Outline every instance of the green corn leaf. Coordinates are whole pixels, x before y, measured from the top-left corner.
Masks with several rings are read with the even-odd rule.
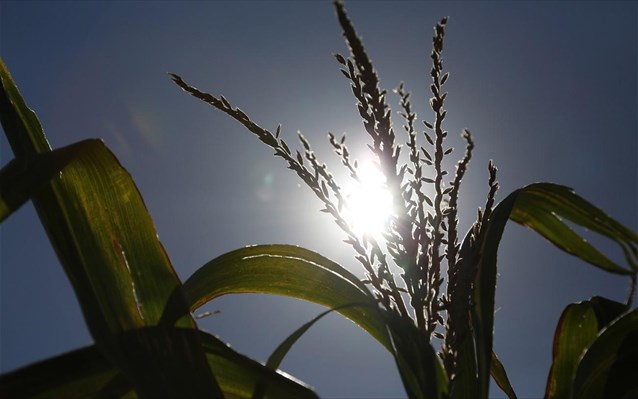
[[[571,397],[572,382],[579,362],[584,352],[597,337],[599,329],[598,320],[591,304],[587,301],[581,303],[569,305],[562,313],[556,329],[553,345],[553,360],[548,379],[545,397],[548,399],[561,398],[567,399]]]
[[[157,325],[170,297],[173,308],[180,314],[175,318],[177,326],[195,328],[196,324],[191,317],[180,289],[180,283],[160,242],[140,194],[131,177],[101,141],[91,140],[83,144],[82,151],[67,165],[62,173],[35,194],[33,199],[36,209],[77,296],[90,332],[105,356],[128,374],[133,381],[140,382],[149,381],[143,377],[149,374],[136,360],[113,339],[114,334],[137,328]],[[51,151],[36,116],[25,104],[4,64],[0,62],[0,118],[6,135],[17,159],[29,162]],[[197,343],[187,342],[193,356],[189,361],[195,372],[183,376],[205,396],[221,396],[221,392],[210,373],[203,353]],[[143,336],[139,338],[147,350],[152,350],[156,338]],[[141,396],[149,396],[154,390],[153,384],[137,387]],[[174,391],[164,391],[166,395],[179,395]]]
[[[9,72],[2,59],[0,59],[0,79],[1,83],[0,98],[0,118],[4,131],[16,157],[29,158],[43,152],[47,152],[51,150],[48,142],[45,137],[38,119],[34,112],[28,108],[21,96]]]
[[[27,399],[46,398],[134,398],[138,397],[128,379],[104,357],[95,345],[67,353],[0,376],[0,396],[8,398],[18,397]],[[236,352],[218,339],[202,332],[190,329],[173,329],[169,331],[146,327],[146,334],[161,337],[170,336],[176,341],[193,340],[197,334],[197,341],[201,342],[209,367],[215,374],[226,399],[250,399],[257,380],[268,381],[268,386],[264,398],[271,399],[284,398],[317,398],[316,394],[308,387],[286,376],[268,369],[259,363]],[[127,347],[136,347],[136,333],[127,332],[114,338]],[[165,356],[170,357],[171,348],[163,348]],[[185,389],[179,397],[190,397]],[[182,372],[187,373],[192,371],[186,367]],[[167,381],[172,381],[176,376],[172,376]]]
[[[462,359],[459,364],[459,383],[453,383],[451,390],[453,397],[462,397],[466,394],[471,394],[477,397],[486,398],[488,390],[488,376],[491,365],[494,301],[496,277],[497,251],[507,220],[511,219],[536,231],[556,246],[573,255],[608,272],[629,275],[635,273],[635,257],[638,246],[638,236],[566,187],[549,183],[536,183],[515,191],[503,200],[493,211],[483,235],[477,242],[470,232],[466,237],[461,252],[468,251],[472,254],[482,254],[476,258],[476,275],[474,280],[473,301],[474,305],[471,311],[472,337],[466,335],[465,342],[459,343]],[[630,267],[626,268],[618,265],[609,259],[566,225],[560,218],[567,219],[578,225],[599,233],[617,242],[623,250]],[[472,381],[478,383],[477,391],[471,392],[473,385]],[[474,375],[478,376],[478,380],[472,380]]]
[[[494,352],[492,352],[490,373],[492,377],[501,390],[507,395],[509,399],[518,399],[515,392],[511,385],[505,369],[503,365],[500,360]]]
[[[118,333],[130,328],[157,324],[169,296],[179,285],[179,281],[158,239],[154,226],[141,197],[131,177],[100,140],[88,140],[81,144],[82,150],[66,168],[62,176],[57,177],[34,198],[34,203],[62,263],[77,293],[89,327],[95,338],[102,334]],[[3,63],[0,75],[3,90],[0,94],[3,127],[18,160],[46,158],[51,151],[33,112],[26,107]],[[182,326],[194,327],[196,323],[188,316],[179,321]],[[184,315],[189,313],[184,303]]]
[[[573,398],[582,399],[607,398],[634,398],[638,396],[638,379],[636,373],[638,362],[638,308],[618,318],[605,328],[587,350],[579,364],[575,375],[573,389]]]
[[[368,304],[346,304],[346,305],[324,311],[314,318],[300,327],[287,337],[275,350],[269,357],[265,366],[271,370],[277,370],[281,363],[292,347],[298,340],[304,334],[317,322],[325,316],[333,312],[347,307],[366,306],[371,306]],[[252,399],[263,399],[267,385],[267,381],[260,381],[255,389]]]
[[[216,258],[199,269],[184,284],[184,293],[193,310],[219,296],[236,293],[261,293],[281,295],[310,301],[333,309],[356,323],[388,349],[394,356],[411,398],[441,398],[447,391],[447,377],[433,349],[426,338],[414,325],[378,308],[377,303],[361,282],[343,267],[316,253],[300,247],[288,245],[259,245],[236,250]],[[355,303],[363,306],[346,306]],[[171,320],[170,311],[166,319]]]
[[[49,152],[39,154],[30,159],[14,159],[0,170],[0,222],[4,221],[9,215],[18,209],[36,193],[39,189],[43,187],[69,163],[85,148],[90,146],[90,139]]]
[[[284,358],[292,347],[298,340],[304,334],[318,321],[327,315],[333,312],[352,307],[371,307],[369,303],[364,304],[348,304],[324,311],[314,318],[297,329],[282,342],[269,357],[266,363],[266,367],[272,370],[276,370],[280,365]]]
[[[510,217],[516,222],[531,228],[561,249],[609,272],[620,274],[632,274],[638,271],[638,235],[616,221],[601,210],[574,193],[572,189],[559,185],[547,183],[536,183],[516,191],[517,195],[516,204]],[[582,227],[602,235],[616,242],[622,250],[630,268],[621,266],[609,259],[563,222],[564,218]]]
[[[370,307],[353,307],[341,309],[337,311],[359,325],[387,348],[392,349],[384,322],[377,312],[375,300],[362,283],[348,271],[330,260],[314,252],[293,245],[259,245],[239,249],[217,257],[200,268],[184,283],[183,290],[191,309],[194,310],[213,299],[227,294],[244,293],[260,293],[282,295],[314,302],[332,309],[346,304],[355,303],[370,304]],[[172,320],[172,309],[168,308],[167,319]]]

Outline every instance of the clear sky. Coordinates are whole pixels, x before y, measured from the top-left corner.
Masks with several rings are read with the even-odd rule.
[[[347,52],[329,1],[197,2],[9,2],[0,2],[0,53],[27,101],[36,111],[54,148],[90,137],[101,137],[135,178],[178,274],[184,280],[209,259],[247,244],[290,243],[313,249],[360,273],[359,266],[337,227],[319,211],[320,205],[278,158],[234,121],[182,92],[170,80],[166,72],[175,72],[200,89],[223,95],[271,131],[280,122],[290,145],[299,129],[312,141],[320,157],[339,171],[339,161],[329,151],[325,134],[347,132],[352,151],[367,142],[349,88],[332,54]],[[461,192],[461,228],[467,230],[487,192],[487,162],[492,158],[499,168],[500,199],[516,188],[539,180],[566,184],[628,226],[638,231],[637,26],[638,2],[372,2],[354,1],[345,4],[386,89],[391,90],[404,80],[420,119],[428,118],[429,55],[434,23],[449,15],[443,66],[450,71],[447,126],[451,144],[461,149],[460,130],[466,126],[473,132],[477,148]],[[494,345],[520,397],[542,397],[551,356],[551,338],[563,307],[597,294],[624,301],[627,282],[564,255],[525,228],[509,225],[501,245]],[[73,293],[30,203],[2,224],[0,262],[0,372],[92,343]],[[292,351],[281,368],[315,387],[322,398],[391,398],[405,395],[391,356],[357,326],[333,314],[313,328]],[[201,327],[223,338],[239,351],[263,362],[286,335],[321,311],[318,306],[276,297],[250,295],[221,298],[201,309],[222,311],[201,321]],[[2,165],[13,157],[3,134],[0,140]],[[493,397],[504,396],[493,388]]]

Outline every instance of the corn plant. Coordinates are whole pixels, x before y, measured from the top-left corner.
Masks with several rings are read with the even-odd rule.
[[[0,397],[201,397],[252,398],[317,397],[307,386],[275,371],[295,341],[327,312],[338,312],[361,326],[394,356],[409,398],[487,397],[490,374],[509,397],[516,397],[503,368],[491,347],[498,244],[508,218],[533,229],[558,247],[607,272],[626,275],[632,288],[625,304],[598,297],[567,307],[557,325],[546,397],[632,397],[637,391],[635,379],[637,314],[631,307],[636,284],[638,236],[564,186],[541,182],[516,190],[495,206],[497,186],[495,165],[488,165],[488,198],[469,232],[462,239],[458,231],[459,188],[470,161],[474,144],[470,132],[463,132],[467,147],[451,179],[443,164],[453,151],[446,146],[444,85],[450,76],[444,72],[442,58],[446,19],[435,27],[431,77],[433,119],[425,124],[426,132],[418,132],[409,94],[403,85],[397,88],[409,161],[403,162],[385,96],[372,65],[341,3],[334,3],[351,55],[336,57],[354,95],[387,189],[392,195],[393,213],[383,238],[359,232],[347,212],[350,199],[301,135],[302,150],[293,153],[277,128],[274,134],[262,128],[224,98],[201,92],[174,75],[175,82],[190,93],[235,118],[275,152],[317,196],[345,236],[367,276],[362,281],[340,265],[311,250],[289,245],[261,245],[239,249],[213,259],[182,284],[178,279],[131,177],[100,140],[88,140],[52,151],[34,113],[28,109],[3,63],[0,67],[0,112],[3,128],[16,157],[0,172],[0,221],[31,198],[76,293],[95,344],[0,376]],[[213,336],[198,330],[190,313],[205,303],[228,293],[261,292],[295,297],[323,305],[329,309],[297,330],[278,347],[264,365],[244,357]],[[621,246],[627,262],[625,267],[610,260],[566,226],[565,220],[612,239]],[[344,138],[329,137],[330,143],[354,180],[363,178],[356,160],[352,160]]]
[[[546,398],[630,397],[638,393],[638,386],[632,375],[638,362],[638,310],[632,308],[638,269],[638,236],[565,186],[549,183],[535,183],[514,191],[496,205],[497,170],[493,163],[488,164],[488,195],[470,230],[463,237],[458,230],[459,190],[473,153],[474,141],[468,129],[461,133],[467,145],[453,172],[445,169],[444,162],[454,150],[446,145],[447,131],[443,128],[446,116],[444,87],[450,76],[442,66],[446,18],[436,25],[433,38],[430,107],[433,115],[420,132],[409,94],[402,83],[394,92],[398,95],[403,133],[395,132],[386,91],[381,88],[377,74],[341,2],[335,1],[337,16],[351,54],[335,56],[355,98],[378,170],[383,174],[383,185],[391,196],[391,215],[382,238],[357,230],[347,212],[354,205],[326,164],[320,161],[306,138],[299,134],[302,150],[293,150],[281,136],[281,125],[273,132],[262,127],[224,97],[202,92],[174,73],[172,78],[180,88],[238,121],[268,147],[309,187],[341,230],[366,274],[360,281],[346,269],[309,250],[290,246],[257,246],[231,252],[206,264],[185,283],[188,301],[200,305],[227,293],[255,292],[285,295],[318,303],[335,310],[361,326],[393,354],[409,398],[487,398],[490,375],[510,398],[516,397],[503,366],[492,349],[497,249],[508,219],[532,229],[559,248],[604,271],[628,276],[629,293],[625,304],[598,297],[566,307],[557,325],[553,348],[553,361],[546,388]],[[607,237],[620,246],[627,264],[615,263],[570,228],[567,222]],[[346,144],[346,139],[329,134],[330,144],[353,180],[360,181],[362,172]],[[308,328],[308,324],[291,336],[289,344]],[[225,291],[209,288],[223,279]],[[397,134],[403,134],[406,146],[400,146]],[[289,346],[282,345],[279,360]]]

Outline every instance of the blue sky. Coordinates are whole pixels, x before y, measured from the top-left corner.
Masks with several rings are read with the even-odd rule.
[[[362,157],[366,141],[349,87],[331,54],[347,52],[329,1],[285,2],[20,2],[2,1],[0,8],[0,53],[27,101],[38,114],[53,147],[58,147],[89,137],[101,137],[135,178],[179,276],[184,280],[205,262],[227,251],[249,244],[290,243],[313,249],[361,273],[338,228],[319,211],[320,205],[268,149],[231,119],[179,91],[166,74],[173,71],[200,89],[224,95],[261,125],[272,130],[280,122],[290,145],[299,129],[311,140],[320,157],[338,171],[340,166],[327,145],[326,134],[347,132],[351,150]],[[638,6],[635,2],[351,2],[345,4],[386,89],[391,90],[404,80],[420,119],[428,118],[429,56],[433,25],[443,16],[449,16],[443,66],[450,72],[447,126],[451,145],[461,149],[460,130],[466,126],[473,132],[477,147],[461,192],[461,229],[467,230],[487,192],[487,161],[493,159],[499,169],[500,199],[516,188],[541,180],[568,185],[632,229],[638,230],[637,24]],[[494,345],[520,397],[542,397],[549,367],[553,329],[564,306],[597,294],[623,301],[627,290],[626,280],[605,273],[560,253],[529,230],[509,225],[501,245]],[[1,226],[0,279],[0,372],[92,343],[73,293],[29,203]],[[401,397],[405,395],[391,357],[358,327],[334,314],[312,328],[284,362],[282,369],[314,386],[322,397]],[[239,351],[263,362],[286,335],[322,310],[317,306],[277,297],[250,295],[222,298],[201,309],[222,312],[201,321],[201,327],[221,337]],[[2,165],[13,158],[4,136],[0,140]]]

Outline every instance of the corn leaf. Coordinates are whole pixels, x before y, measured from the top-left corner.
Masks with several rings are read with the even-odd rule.
[[[196,328],[180,290],[180,283],[161,244],[142,199],[131,177],[101,141],[92,140],[85,143],[80,153],[67,165],[62,174],[52,179],[48,185],[39,190],[33,199],[35,207],[76,293],[90,332],[105,356],[124,371],[133,382],[143,384],[136,386],[141,396],[152,396],[154,385],[148,383],[148,372],[113,338],[115,334],[142,327],[157,325],[170,297],[174,308],[180,311],[176,324],[181,327]],[[36,116],[25,104],[4,64],[0,62],[0,118],[6,135],[17,159],[29,162],[51,151]],[[197,387],[197,392],[203,396],[222,396],[210,372],[203,353],[197,341],[173,342],[168,335],[163,342],[190,348],[189,359],[175,358],[176,362],[187,361],[190,367],[180,367],[176,364],[164,364],[178,373],[173,376],[174,380]],[[144,337],[143,331],[139,337],[146,350],[152,350],[158,341],[156,336]],[[168,390],[165,395],[179,396],[179,392]]]
[[[0,396],[9,398],[16,397],[28,399],[57,397],[71,399],[78,398],[134,398],[138,397],[128,379],[104,357],[96,346],[90,346],[37,363],[1,376],[0,381]],[[273,399],[285,397],[304,398],[317,398],[316,394],[308,387],[286,376],[265,368],[261,364],[234,351],[220,340],[203,332],[190,329],[173,329],[169,331],[153,328],[145,328],[147,335],[173,336],[173,341],[179,341],[186,337],[189,341],[194,334],[198,335],[197,340],[202,343],[210,369],[214,372],[226,399],[250,399],[257,380],[268,381],[268,386],[264,398]],[[126,332],[115,338],[127,347],[134,347],[138,344],[135,335],[140,333]],[[170,357],[171,348],[163,348],[165,356]],[[187,387],[183,392],[183,397],[189,397]],[[161,393],[164,398],[166,393]]]
[[[607,398],[635,398],[638,394],[638,378],[636,378],[636,365],[638,365],[638,309],[634,309],[615,320],[609,326],[602,330],[599,336],[586,351],[576,370],[573,388],[573,397],[580,399]]]
[[[517,399],[517,395],[511,385],[505,369],[503,365],[500,360],[494,352],[492,352],[491,361],[490,373],[492,377],[501,390],[508,396],[508,399]]]
[[[451,390],[454,397],[462,397],[467,394],[486,399],[488,393],[487,378],[491,365],[494,302],[496,278],[497,250],[508,218],[533,229],[561,249],[585,261],[606,271],[618,274],[630,275],[636,272],[636,256],[638,252],[638,236],[566,187],[549,183],[536,183],[512,192],[493,211],[483,236],[478,239],[470,234],[466,236],[461,251],[468,251],[472,254],[478,254],[476,274],[474,281],[473,300],[474,306],[471,310],[472,338],[468,337],[460,345],[462,359],[459,364],[459,383],[453,383]],[[619,244],[625,255],[629,267],[622,267],[609,259],[563,222],[562,218],[605,236]],[[471,392],[478,383],[477,391]],[[472,379],[475,374],[478,378]]]
[[[18,209],[36,193],[39,189],[43,187],[82,151],[90,145],[90,141],[83,141],[53,151],[39,154],[29,160],[21,158],[12,160],[0,170],[0,222],[4,221],[9,215]]]
[[[410,398],[441,398],[447,391],[447,377],[433,349],[426,338],[414,325],[393,314],[380,310],[375,300],[360,281],[343,267],[316,253],[300,247],[288,245],[260,245],[239,249],[218,257],[197,270],[184,284],[184,293],[193,310],[219,296],[236,293],[263,293],[287,296],[309,301],[331,308],[356,323],[387,348],[395,358]],[[273,364],[277,363],[286,350],[316,319],[301,328],[284,342],[274,355]],[[166,319],[171,320],[170,314]]]
[[[572,382],[579,362],[584,352],[597,337],[599,329],[598,321],[594,310],[590,303],[586,302],[569,305],[563,312],[559,320],[554,337],[553,348],[553,362],[549,374],[545,397],[548,399],[559,398],[567,399],[571,397]]]
[[[281,363],[292,347],[298,340],[304,334],[317,322],[325,316],[339,309],[354,306],[362,306],[359,304],[346,304],[346,305],[324,311],[314,318],[300,327],[287,337],[273,352],[266,361],[266,367],[271,370],[277,370]],[[263,399],[265,391],[268,384],[267,381],[259,381],[253,394],[252,399]]]
[[[342,308],[337,311],[359,325],[387,348],[392,349],[384,322],[377,310],[376,301],[361,282],[347,270],[317,253],[293,245],[259,245],[239,249],[217,257],[200,268],[184,283],[183,290],[190,307],[194,310],[213,299],[227,294],[246,293],[258,293],[282,295],[305,300],[331,308],[353,303],[369,304],[369,306]],[[166,316],[169,321],[173,319],[171,307]]]
[[[516,205],[512,211],[510,218],[516,222],[531,228],[537,232],[561,249],[609,272],[620,274],[632,274],[638,271],[638,235],[616,221],[601,210],[574,193],[569,187],[548,183],[536,183],[516,191]],[[609,259],[563,222],[564,218],[582,227],[602,235],[616,242],[622,250],[629,267],[623,267]]]

